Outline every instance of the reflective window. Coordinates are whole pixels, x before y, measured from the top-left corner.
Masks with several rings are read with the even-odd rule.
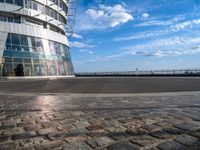
[[[2,73],[5,76],[34,76],[57,75],[65,75],[70,73],[71,71],[73,74],[72,66],[69,59],[69,52],[68,47],[60,43],[39,38],[22,35],[12,34],[8,34],[4,54],[3,64]],[[49,48],[45,52],[47,51],[51,52],[49,53],[44,54],[44,52],[44,48]]]
[[[6,44],[11,44],[11,38],[10,34],[8,34],[6,42]]]
[[[54,42],[50,41],[49,41],[49,45],[50,51],[52,55],[56,55],[55,47]]]
[[[13,4],[13,0],[6,0],[6,4],[7,3]]]
[[[16,0],[14,1],[16,5],[22,6],[22,0]]]
[[[37,52],[42,53],[44,52],[42,40],[43,39],[35,38],[35,43]]]
[[[28,41],[27,36],[23,35],[20,35],[21,43],[21,45],[26,46],[28,46]]]
[[[8,3],[16,5],[22,6],[22,0],[5,0],[6,3]]]
[[[19,45],[20,45],[19,35],[15,34],[11,34],[11,38],[12,44]]]
[[[5,22],[18,23],[22,22],[20,21],[20,17],[14,16],[9,16],[2,14],[0,14],[0,21]]]

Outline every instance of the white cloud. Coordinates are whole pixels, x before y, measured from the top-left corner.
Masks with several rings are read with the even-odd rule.
[[[173,18],[167,18],[169,17],[161,18],[155,18],[155,17],[147,20],[147,21],[140,23],[139,23],[133,26],[135,27],[139,27],[154,26],[170,26],[180,21],[185,19],[185,15],[179,15]],[[144,12],[144,16],[148,16],[147,18],[149,17],[147,13],[146,15]]]
[[[125,41],[132,40],[143,39],[150,38],[163,35],[170,33],[169,32],[167,29],[165,30],[156,31],[140,32],[136,34],[127,36],[116,37],[115,36],[114,41]]]
[[[81,39],[83,38],[83,36],[76,33],[73,33],[72,37],[74,38]]]
[[[172,25],[171,28],[175,30],[182,30],[187,28],[191,28],[197,25],[200,25],[200,19],[194,19],[196,20],[187,21],[179,23],[175,25]]]
[[[147,13],[143,13],[141,17],[141,19],[145,19],[149,18],[150,15]]]
[[[90,50],[86,49],[80,49],[79,52],[83,52],[84,53],[85,52],[91,54],[91,55],[95,53],[94,52]]]
[[[166,26],[174,24],[173,23],[173,21],[169,20],[168,21],[156,20],[151,20],[149,21],[148,21],[134,25],[135,27],[139,27],[152,26]]]
[[[95,45],[91,45],[80,42],[75,41],[73,42],[69,42],[70,47],[79,48],[91,48],[95,47]]]
[[[93,9],[89,9],[85,11],[85,14],[79,16],[79,18],[77,18],[78,22],[78,30],[91,30],[96,29],[100,30],[110,28],[112,28],[122,24],[126,23],[131,20],[133,20],[133,17],[129,12],[123,5],[119,4],[112,6],[99,5],[98,9],[97,10]]]
[[[198,37],[171,37],[173,38],[168,38],[156,40],[152,41],[148,43],[137,45],[125,48],[125,52],[126,51],[130,54],[134,55],[151,56],[161,57],[168,56],[173,56],[190,54],[199,53],[200,51],[200,38]]]

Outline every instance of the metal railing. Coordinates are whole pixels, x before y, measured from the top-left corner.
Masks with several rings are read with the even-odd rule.
[[[200,76],[200,69],[179,69],[174,70],[148,70],[144,71],[146,70],[136,71],[129,71],[113,72],[79,72],[74,74],[77,76]]]

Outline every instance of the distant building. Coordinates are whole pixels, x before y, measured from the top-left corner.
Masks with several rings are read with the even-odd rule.
[[[69,46],[65,31],[67,14],[68,12],[68,0],[0,0],[0,76],[70,76],[74,75],[73,68],[70,55]]]

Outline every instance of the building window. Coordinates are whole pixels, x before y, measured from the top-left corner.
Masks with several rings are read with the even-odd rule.
[[[20,21],[20,17],[14,16],[8,16],[1,14],[0,15],[0,21],[5,22],[18,23],[22,22]]]
[[[15,4],[21,6],[22,6],[22,0],[15,0],[14,3]]]

